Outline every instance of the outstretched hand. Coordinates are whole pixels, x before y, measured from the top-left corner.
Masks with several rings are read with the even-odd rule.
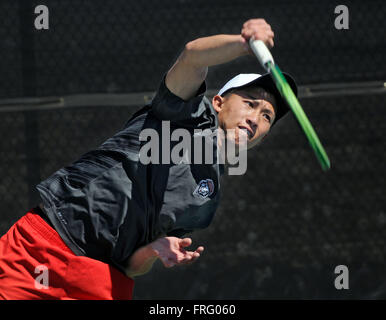
[[[189,238],[185,238],[181,239],[176,237],[163,237],[165,238],[160,238],[150,244],[151,247],[154,251],[157,256],[162,262],[164,266],[168,268],[172,267],[176,265],[184,265],[192,263],[198,259],[203,251],[205,247],[200,246],[194,251],[188,251],[184,249],[192,244],[192,240]]]

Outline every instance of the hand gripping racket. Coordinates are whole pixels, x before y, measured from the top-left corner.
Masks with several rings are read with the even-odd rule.
[[[272,55],[262,40],[255,40],[251,37],[249,44],[260,63],[267,71],[271,76],[276,86],[282,97],[286,102],[294,114],[297,120],[304,132],[323,170],[326,171],[331,168],[330,161],[319,139],[305,113],[299,102],[278,66],[274,62]]]

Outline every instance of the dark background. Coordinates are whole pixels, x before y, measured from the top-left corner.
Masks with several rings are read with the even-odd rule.
[[[246,20],[257,17],[265,18],[275,32],[275,46],[271,52],[281,69],[292,74],[300,87],[300,101],[331,159],[332,170],[323,172],[292,115],[277,125],[263,145],[248,153],[248,172],[243,176],[226,176],[223,181],[223,199],[212,225],[207,229],[191,235],[195,245],[204,245],[206,249],[199,261],[193,266],[165,269],[158,261],[150,273],[136,280],[135,299],[386,299],[385,228],[386,224],[385,173],[386,96],[383,84],[386,79],[385,57],[386,53],[386,6],[384,1],[223,1],[184,0],[110,1],[56,1],[0,0],[0,207],[0,235],[4,234],[14,222],[40,201],[34,186],[55,171],[101,143],[120,129],[129,117],[147,101],[188,40],[221,33],[237,34]],[[264,72],[253,57],[243,57],[233,62],[210,69],[207,82],[210,92],[216,92],[230,77],[243,72]],[[50,11],[50,29],[38,31],[34,27],[34,7],[40,4],[46,4]],[[350,290],[336,290],[334,268],[343,264],[349,268]],[[349,8],[349,30],[336,30],[334,8],[343,3]]]

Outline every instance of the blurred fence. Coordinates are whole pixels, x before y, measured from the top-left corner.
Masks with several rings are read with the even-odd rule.
[[[248,153],[248,171],[246,175],[224,177],[223,200],[212,225],[206,230],[192,235],[195,244],[203,244],[207,249],[198,263],[192,266],[168,270],[157,264],[152,272],[136,280],[135,298],[217,299],[296,298],[386,298],[385,250],[386,202],[386,142],[386,107],[384,90],[344,90],[344,83],[371,81],[381,83],[386,79],[384,60],[386,53],[385,23],[386,7],[382,1],[350,1],[346,3],[350,11],[350,30],[338,31],[334,27],[336,1],[271,1],[268,5],[261,1],[121,1],[46,1],[50,14],[50,30],[38,31],[33,28],[33,8],[39,3],[35,1],[4,1],[0,2],[2,20],[0,30],[0,136],[0,203],[2,210],[0,221],[0,234],[4,234],[13,222],[39,201],[35,186],[38,182],[99,144],[119,130],[129,117],[147,101],[162,77],[186,42],[200,36],[222,33],[239,33],[243,22],[250,17],[264,17],[274,28],[276,45],[272,51],[275,59],[284,71],[291,72],[302,86],[302,104],[330,157],[333,168],[327,173],[322,172],[311,150],[292,116],[277,125],[263,145]],[[208,84],[210,89],[217,89],[232,75],[242,72],[263,72],[254,59],[246,57],[231,63],[210,69]],[[334,286],[334,267],[341,264],[348,265],[350,272],[350,290],[336,290]],[[341,83],[343,89],[337,94],[307,95],[309,84]]]
[[[36,30],[33,25],[36,15],[32,12],[41,1],[21,0],[1,0],[0,5],[1,19],[0,38],[1,69],[0,97],[43,96],[103,92],[110,93],[152,91],[157,85],[161,74],[167,70],[187,41],[200,37],[221,33],[237,34],[246,20],[255,17],[264,17],[275,32],[275,47],[272,51],[276,61],[290,73],[294,74],[299,83],[308,83],[379,80],[386,79],[386,71],[384,67],[385,45],[384,19],[386,10],[383,0],[369,1],[352,0],[345,2],[349,9],[349,30],[336,30],[334,26],[336,1],[326,0],[271,1],[189,0],[157,0],[137,1],[117,0],[108,2],[100,0],[44,0],[50,12],[50,30]],[[212,87],[220,87],[229,76],[238,72],[251,72],[251,68],[263,71],[246,57],[231,64],[214,68],[208,77]]]

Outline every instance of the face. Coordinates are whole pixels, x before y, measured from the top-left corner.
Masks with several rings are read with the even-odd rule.
[[[234,90],[222,97],[217,95],[213,98],[212,103],[214,108],[218,113],[219,125],[225,132],[226,138],[234,141],[236,145],[241,146],[243,141],[247,141],[247,147],[248,149],[259,144],[265,137],[268,133],[275,119],[275,111],[274,106],[276,103],[274,96],[261,88],[249,88]]]

